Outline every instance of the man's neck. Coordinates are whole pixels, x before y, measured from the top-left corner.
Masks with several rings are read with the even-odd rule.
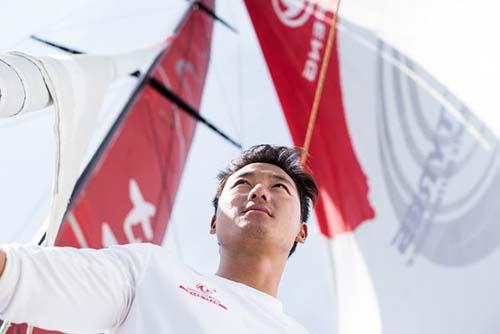
[[[271,256],[257,256],[254,254],[250,255],[232,254],[222,251],[218,270],[216,274],[221,277],[244,284],[258,290],[277,298],[277,293],[282,274],[286,263],[286,258],[283,259]]]

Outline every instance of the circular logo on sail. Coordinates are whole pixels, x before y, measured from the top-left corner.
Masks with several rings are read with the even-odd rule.
[[[314,3],[309,0],[272,0],[273,9],[277,15],[281,22],[290,27],[298,27],[302,25],[306,22],[313,12],[314,7]]]
[[[399,222],[399,227],[393,237],[393,245],[412,263],[417,256],[424,256],[433,262],[448,266],[460,266],[477,262],[495,250],[500,244],[500,226],[497,221],[500,216],[500,159],[498,139],[461,101],[421,68],[396,50],[379,41],[379,47],[384,55],[390,55],[391,61],[379,56],[378,77],[380,90],[378,112],[378,131],[381,159],[385,182],[393,209]]]

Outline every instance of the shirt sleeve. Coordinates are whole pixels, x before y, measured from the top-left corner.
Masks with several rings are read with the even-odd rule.
[[[154,245],[144,244],[131,244],[133,245],[115,246],[100,250],[63,247],[46,247],[9,245],[0,247],[7,253],[7,260],[4,272],[0,279],[0,318],[15,323],[26,322],[39,328],[69,332],[102,332],[116,327],[124,320],[133,300],[136,286],[148,264]]]

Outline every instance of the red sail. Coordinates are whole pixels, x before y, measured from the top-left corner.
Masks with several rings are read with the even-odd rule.
[[[57,245],[87,246],[99,248],[114,243],[124,243],[146,241],[160,244],[163,239],[185,162],[195,130],[196,121],[156,90],[146,80],[129,102],[122,119],[118,121],[95,158],[87,175],[75,197],[58,236]],[[193,107],[199,110],[209,59],[213,19],[195,6],[187,15],[172,40],[167,50],[157,61],[150,75]],[[208,6],[213,7],[213,1],[208,1]]]
[[[286,1],[280,0],[260,1],[246,0],[245,2],[263,52],[288,124],[293,140],[298,147],[303,145],[325,49],[331,20],[333,14],[313,1]],[[366,177],[355,155],[347,127],[342,99],[339,73],[338,54],[335,46],[332,51],[309,152],[309,164],[320,186],[320,196],[316,208],[316,213],[321,232],[330,238],[341,232],[352,231],[364,221],[374,217],[374,212],[367,197],[368,189]]]

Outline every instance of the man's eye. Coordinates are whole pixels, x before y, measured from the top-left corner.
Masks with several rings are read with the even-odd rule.
[[[235,187],[241,184],[249,184],[248,181],[241,179],[239,180],[238,180],[234,183],[233,187]]]
[[[287,188],[284,184],[280,183],[277,183],[279,184],[275,184],[274,187],[281,188],[282,188],[288,192],[289,192],[288,187]]]

